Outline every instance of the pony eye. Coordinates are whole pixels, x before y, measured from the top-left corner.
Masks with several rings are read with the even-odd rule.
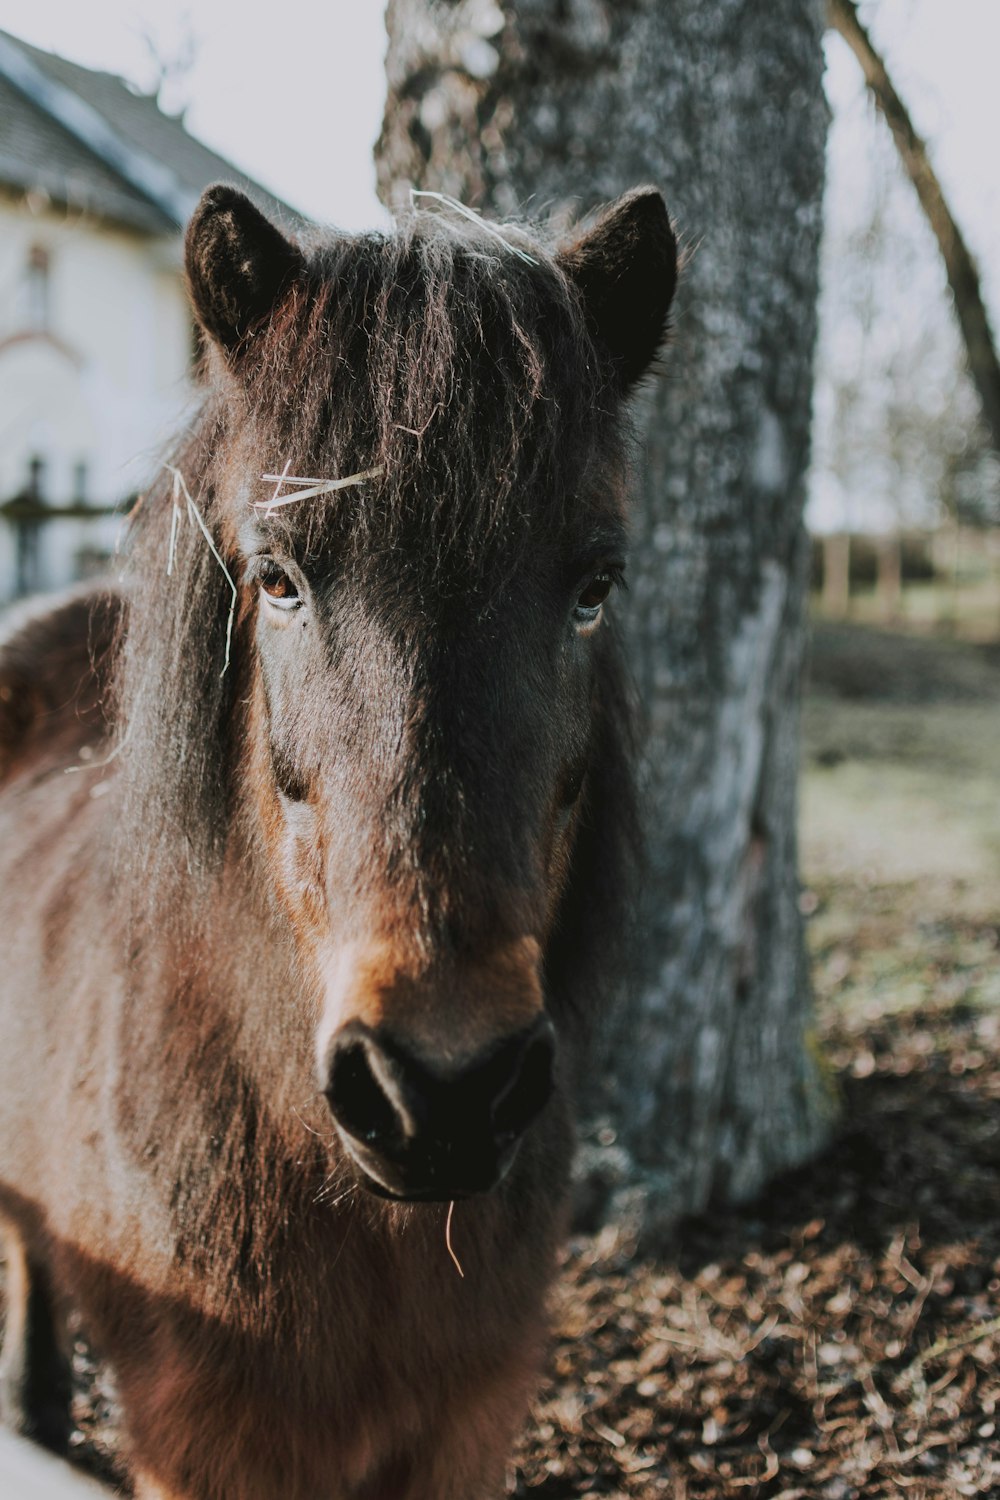
[[[596,621],[615,581],[615,576],[613,570],[605,569],[595,574],[580,592],[573,612],[576,622],[582,624]]]
[[[285,610],[295,609],[301,601],[298,593],[291,579],[277,564],[267,563],[260,572],[260,581],[261,588],[269,603],[274,607]]]

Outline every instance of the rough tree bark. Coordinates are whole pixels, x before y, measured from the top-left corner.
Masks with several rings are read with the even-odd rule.
[[[388,105],[378,153],[380,192],[389,205],[405,205],[410,185],[447,193],[488,212],[570,215],[646,181],[662,186],[689,253],[665,375],[646,394],[639,413],[645,452],[637,479],[628,627],[646,728],[645,820],[650,850],[641,919],[637,975],[595,1072],[592,1121],[583,1153],[592,1181],[603,1174],[609,1206],[651,1240],[680,1213],[700,1209],[711,1197],[748,1197],[778,1170],[809,1157],[825,1138],[832,1106],[811,1041],[809,988],[798,907],[796,788],[807,552],[801,514],[808,443],[827,107],[821,90],[823,0],[492,0],[389,0]]]
[[[869,90],[892,133],[903,166],[915,190],[940,249],[969,363],[969,368],[980,399],[983,417],[995,452],[1000,453],[1000,360],[982,295],[977,265],[951,212],[923,141],[915,130],[908,111],[893,85],[884,61],[861,22],[853,0],[827,0],[828,23],[845,39],[862,67]]]

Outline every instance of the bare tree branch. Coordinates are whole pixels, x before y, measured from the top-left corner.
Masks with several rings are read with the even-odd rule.
[[[854,0],[827,0],[828,24],[846,40],[861,64],[869,89],[890,128],[903,164],[939,244],[968,356],[970,371],[979,395],[992,446],[1000,454],[1000,362],[981,293],[979,275],[972,256],[951,213],[928,156],[926,145],[914,128],[908,112],[893,85],[884,62],[860,20]]]

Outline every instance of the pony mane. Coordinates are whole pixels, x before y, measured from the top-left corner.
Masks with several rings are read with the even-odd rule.
[[[271,324],[247,393],[274,450],[266,454],[272,473],[316,459],[316,435],[324,434],[323,455],[328,478],[381,468],[377,508],[352,507],[349,541],[360,562],[374,552],[420,543],[420,563],[493,578],[499,561],[518,566],[518,546],[537,536],[539,492],[570,501],[594,447],[594,410],[600,403],[602,372],[575,287],[552,256],[536,246],[530,261],[520,260],[482,227],[418,213],[394,234],[320,241],[311,256],[309,279],[284,300]],[[329,545],[329,523],[344,505],[309,507],[305,551]],[[280,513],[283,523],[300,530],[301,520],[293,505]]]
[[[393,234],[322,238],[307,246],[308,276],[285,294],[242,368],[235,371],[211,348],[202,409],[171,457],[238,588],[236,526],[220,502],[221,479],[239,465],[239,483],[249,501],[266,502],[274,491],[259,476],[282,472],[332,478],[380,468],[380,481],[256,515],[307,568],[335,548],[355,573],[374,572],[389,558],[431,581],[440,594],[488,599],[560,525],[565,509],[618,483],[624,419],[590,334],[578,292],[549,249],[532,240],[530,258],[512,252],[482,226],[450,223],[437,213],[418,213]],[[231,587],[201,528],[183,508],[178,520],[172,475],[164,469],[137,510],[129,542],[130,619],[121,647],[118,686],[122,781],[117,859],[139,910],[158,922],[170,911],[190,925],[202,892],[238,827],[240,731],[252,680],[252,607],[245,589],[234,612]],[[605,887],[620,876],[616,850],[628,842],[630,781],[622,736],[628,716],[610,632],[606,658],[605,760],[620,770],[600,792],[611,804],[599,817],[604,844],[592,873]],[[253,838],[244,830],[243,851],[253,856]]]

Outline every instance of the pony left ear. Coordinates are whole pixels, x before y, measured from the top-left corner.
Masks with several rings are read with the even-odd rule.
[[[677,278],[677,252],[676,241],[662,194],[656,188],[638,188],[618,199],[593,225],[557,254],[558,262],[580,291],[592,330],[610,355],[622,393],[626,392],[646,371],[664,340]]]
[[[303,254],[237,188],[222,183],[205,189],[188,226],[185,242],[185,265],[193,306],[204,329],[229,356],[234,356],[254,329],[268,318],[286,287],[305,266]]]

